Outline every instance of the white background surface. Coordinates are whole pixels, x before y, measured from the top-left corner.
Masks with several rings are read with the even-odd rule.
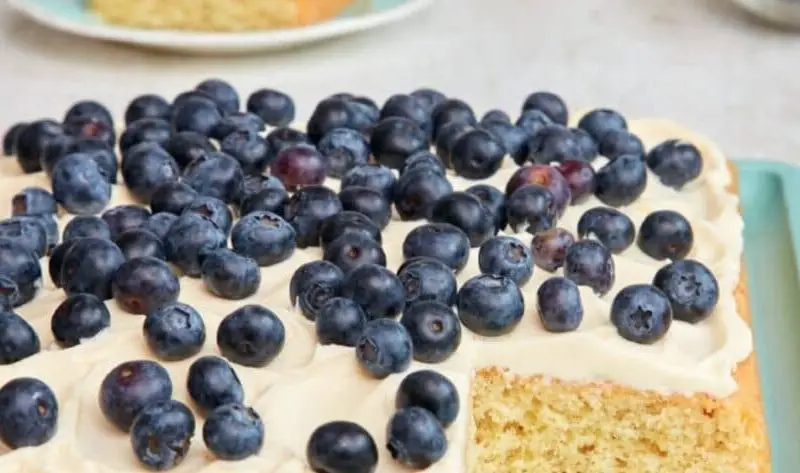
[[[746,15],[726,0],[438,0],[428,12],[391,27],[306,48],[265,55],[215,58],[177,56],[81,39],[46,30],[11,13],[4,5],[0,5],[0,129],[18,120],[61,115],[72,102],[85,98],[99,99],[120,115],[129,99],[141,93],[154,92],[170,97],[210,76],[229,79],[245,96],[258,87],[278,88],[291,94],[298,102],[298,119],[306,119],[316,101],[333,92],[349,91],[370,96],[381,101],[394,92],[407,92],[420,86],[432,86],[469,101],[479,111],[496,106],[515,113],[527,93],[546,88],[562,94],[573,107],[612,106],[631,116],[663,116],[673,118],[714,138],[733,157],[767,157],[800,163],[800,34],[771,29]]]

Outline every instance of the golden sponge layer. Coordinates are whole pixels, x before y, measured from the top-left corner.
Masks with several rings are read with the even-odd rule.
[[[335,17],[354,0],[135,0],[88,0],[89,7],[105,21],[131,27],[151,29],[170,29],[204,31],[242,31],[287,28],[308,25]]]

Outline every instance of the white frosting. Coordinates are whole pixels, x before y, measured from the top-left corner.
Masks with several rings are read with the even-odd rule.
[[[615,287],[602,299],[585,288],[580,289],[586,317],[577,332],[556,335],[544,331],[535,311],[536,289],[550,274],[536,268],[533,279],[523,287],[526,305],[524,318],[511,335],[488,340],[465,331],[460,349],[449,361],[432,367],[449,376],[461,391],[462,407],[458,418],[448,430],[449,450],[445,458],[427,471],[464,473],[465,449],[468,441],[470,377],[476,368],[497,365],[522,374],[538,373],[569,380],[608,380],[644,389],[691,394],[701,392],[727,397],[738,388],[731,371],[752,352],[751,331],[737,313],[733,292],[739,278],[742,243],[742,220],[738,212],[738,198],[725,190],[732,180],[723,155],[711,143],[665,120],[640,120],[629,125],[649,147],[669,138],[683,138],[694,143],[703,152],[704,168],[701,177],[679,192],[664,186],[650,173],[646,193],[625,211],[638,226],[647,214],[657,209],[674,209],[689,219],[696,235],[691,257],[706,263],[718,278],[722,295],[713,317],[695,325],[675,321],[664,339],[648,347],[619,338],[609,319],[610,300],[625,285],[648,282],[663,264],[646,256],[635,245],[614,258],[617,271]],[[358,422],[370,431],[379,447],[380,473],[404,471],[385,450],[385,426],[393,411],[394,392],[406,373],[375,381],[359,371],[352,348],[316,345],[313,325],[289,305],[288,283],[296,267],[322,256],[318,248],[297,250],[291,260],[262,270],[261,290],[245,301],[225,301],[207,292],[199,280],[182,277],[180,300],[196,307],[204,317],[209,335],[202,355],[219,354],[214,342],[217,326],[223,317],[244,303],[260,303],[276,312],[286,326],[287,338],[282,354],[268,367],[260,369],[234,366],[245,387],[246,401],[258,411],[266,424],[266,442],[259,455],[234,464],[214,461],[203,446],[199,430],[189,455],[175,472],[306,473],[305,446],[311,432],[325,421],[343,419]],[[143,316],[127,314],[110,301],[111,328],[81,345],[62,351],[55,346],[50,328],[51,314],[65,296],[51,285],[43,259],[44,286],[36,300],[16,310],[36,329],[45,349],[39,354],[10,366],[0,366],[0,385],[17,376],[36,376],[50,385],[61,403],[58,434],[45,446],[9,452],[0,445],[0,470],[4,473],[113,473],[142,471],[130,448],[129,439],[105,421],[97,405],[99,382],[115,365],[127,360],[152,358],[141,335]],[[9,216],[11,196],[26,186],[50,186],[44,174],[23,175],[14,159],[0,160],[0,202],[9,202],[0,209],[0,218]],[[402,243],[407,232],[423,222],[392,222],[382,234],[389,267],[395,269],[402,263]],[[175,398],[190,404],[185,387],[187,370],[192,360],[165,364],[173,380]],[[583,204],[569,209],[558,225],[575,232],[578,219],[586,209],[602,204],[594,198]],[[503,189],[516,167],[511,161],[487,182]],[[459,275],[459,283],[479,273],[475,248],[465,269]],[[110,206],[135,202],[123,187],[115,187]],[[452,177],[455,189],[464,189],[476,182]],[[63,215],[59,222],[61,229],[70,217]],[[522,234],[518,236],[528,244],[531,235]],[[411,369],[431,367],[415,363]]]

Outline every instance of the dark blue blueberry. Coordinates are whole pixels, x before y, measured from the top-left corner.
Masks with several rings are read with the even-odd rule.
[[[18,288],[16,282],[8,276],[0,273],[0,313],[11,310],[12,306],[12,301],[18,298]]]
[[[53,196],[48,190],[40,187],[26,187],[14,195],[11,200],[12,210],[12,215],[49,215],[57,213],[57,205]]]
[[[263,211],[254,211],[241,218],[232,229],[231,236],[232,248],[238,253],[252,258],[261,266],[269,266],[277,264],[291,257],[296,247],[296,237],[294,229],[278,215]]]
[[[564,260],[564,276],[578,285],[590,287],[596,295],[603,296],[611,289],[615,281],[615,265],[610,251],[602,244],[593,240],[581,240],[572,244],[567,248]]]
[[[325,181],[326,175],[327,163],[325,159],[315,147],[305,144],[283,148],[270,164],[270,173],[282,182],[283,186],[290,191],[295,191],[304,187],[321,185]]]
[[[340,296],[345,277],[341,269],[332,263],[324,260],[318,260],[300,265],[290,279],[290,299],[292,306],[298,306],[305,317],[313,321],[319,311],[330,299]]]
[[[614,298],[611,305],[611,321],[620,336],[629,341],[641,344],[652,344],[660,340],[665,336],[671,325],[673,317],[669,299],[660,289],[649,284],[635,284],[622,289]]]
[[[142,228],[149,218],[151,214],[147,208],[136,205],[120,205],[110,208],[104,212],[101,217],[107,224],[109,228],[112,240],[115,239],[128,230]]]
[[[260,89],[251,94],[247,102],[247,111],[260,117],[263,121],[272,126],[278,127],[287,126],[293,122],[295,118],[295,106],[294,102],[290,96],[282,92],[269,89]]]
[[[439,158],[429,151],[424,150],[408,157],[401,172],[402,175],[419,169],[427,169],[440,174],[443,176],[446,174],[446,168]]]
[[[114,129],[114,122],[111,114],[107,108],[98,102],[91,100],[84,100],[75,103],[67,110],[62,121],[67,122],[78,119],[92,119],[103,123],[110,128]]]
[[[447,97],[440,91],[430,88],[420,88],[410,93],[410,95],[415,98],[426,111],[431,115],[435,107],[447,100]]]
[[[261,450],[264,440],[264,425],[262,420],[255,410],[236,404],[228,404],[217,408],[209,414],[203,426],[203,438],[207,448],[214,456],[220,459],[230,461],[242,460],[256,454]]]
[[[449,306],[434,300],[426,300],[407,305],[400,320],[401,324],[405,327],[412,341],[413,347],[413,358],[417,361],[434,364],[443,362],[455,353],[461,343],[461,324],[458,317]]]
[[[48,251],[47,231],[42,220],[35,216],[17,216],[6,219],[0,221],[0,238],[13,240],[19,243],[29,251],[35,253],[38,258],[44,257]]]
[[[226,136],[221,143],[221,151],[235,158],[240,164],[244,172],[251,175],[263,173],[272,157],[266,140],[259,135],[258,132],[247,129],[234,131]]]
[[[39,221],[43,226],[45,228],[47,245],[47,254],[49,255],[54,247],[60,242],[60,232],[58,222],[55,214],[49,214],[45,215],[38,215],[29,217]]]
[[[82,154],[69,154],[60,159],[54,168],[51,180],[54,198],[67,212],[78,215],[90,215],[99,213],[109,202],[111,198],[111,187],[109,181],[96,162],[86,155]]]
[[[312,113],[307,124],[307,134],[312,143],[317,144],[322,139],[324,135],[336,128],[353,128],[354,121],[355,109],[346,99],[340,98],[328,98],[318,103],[315,109]]]
[[[586,131],[580,128],[571,128],[577,142],[580,152],[580,159],[591,162],[596,158],[599,152],[598,144],[592,136]]]
[[[447,452],[448,443],[443,427],[434,414],[421,407],[412,406],[397,410],[391,418],[387,427],[387,448],[394,460],[408,468],[418,470],[426,469],[441,460]]]
[[[477,120],[474,111],[468,104],[461,100],[457,99],[448,99],[437,104],[431,112],[433,127],[432,132],[432,136],[437,139],[442,128],[449,123],[456,122],[467,124],[473,127],[477,125]]]
[[[397,179],[393,172],[387,167],[377,164],[370,163],[356,166],[352,168],[342,177],[341,184],[342,189],[355,186],[369,188],[379,192],[387,199],[391,200],[393,195],[393,190],[396,184]]]
[[[245,176],[240,192],[235,199],[235,203],[241,205],[246,198],[267,189],[274,190],[286,190],[280,179],[267,173],[262,173],[258,174]]]
[[[481,122],[480,128],[492,134],[497,141],[502,145],[505,153],[511,156],[520,156],[522,147],[527,147],[527,142],[530,137],[523,129],[507,121],[495,120]]]
[[[175,160],[181,169],[183,169],[196,159],[202,156],[215,151],[215,148],[206,136],[192,131],[182,131],[172,135],[166,144],[164,148]]]
[[[160,237],[143,227],[128,230],[119,235],[114,241],[120,249],[127,260],[144,257],[150,257],[166,261],[166,257],[163,243]]]
[[[105,239],[111,239],[111,233],[108,225],[102,218],[95,216],[77,216],[70,221],[63,230],[63,241],[89,237]]]
[[[551,92],[543,91],[531,93],[525,100],[522,107],[523,111],[530,110],[538,110],[546,115],[555,123],[562,125],[567,125],[569,115],[567,106],[561,97]]]
[[[392,212],[391,203],[378,191],[366,187],[354,186],[344,188],[340,191],[339,196],[344,212],[358,212],[368,217],[381,230],[387,226],[391,220]]]
[[[372,154],[378,163],[387,167],[398,170],[402,169],[408,157],[418,152],[428,149],[429,144],[427,134],[414,121],[401,117],[390,117],[380,121],[373,129],[370,136],[370,146]]]
[[[78,153],[84,154],[96,162],[110,183],[114,184],[117,183],[117,177],[119,165],[117,156],[114,150],[116,145],[109,145],[108,143],[95,139],[76,139],[67,144],[65,154]],[[46,162],[43,166],[47,168]]]
[[[433,258],[442,262],[457,272],[464,268],[468,260],[470,247],[469,239],[465,233],[457,227],[448,223],[432,223],[419,226],[407,234],[403,244],[403,253],[405,260],[420,256]]]
[[[330,217],[323,222],[320,233],[320,238],[321,246],[325,247],[345,234],[357,233],[378,243],[382,241],[380,228],[364,214],[353,211],[343,211],[331,217]]]
[[[454,192],[440,198],[433,207],[430,219],[433,222],[449,223],[455,226],[465,233],[469,239],[471,247],[478,247],[495,234],[495,227],[493,216],[476,196],[466,192]]]
[[[200,352],[205,342],[206,332],[204,321],[201,315],[190,305],[178,302],[173,302],[156,307],[146,315],[143,326],[143,335],[148,346],[155,356],[166,361],[174,361],[186,359]]]
[[[186,99],[180,103],[174,103],[172,108],[170,122],[172,127],[176,132],[187,131],[193,131],[206,136],[211,136],[214,129],[222,119],[222,114],[215,101],[198,96],[194,96]]]
[[[559,163],[565,160],[574,159],[581,159],[583,153],[582,152],[575,133],[570,129],[564,126],[558,125],[548,125],[534,135],[528,143],[528,161],[539,164],[544,164]]]
[[[12,364],[39,353],[41,347],[39,338],[35,330],[24,319],[14,312],[8,311],[0,313],[0,366]]]
[[[209,95],[217,105],[220,111],[225,115],[231,114],[240,110],[240,102],[239,95],[235,88],[227,82],[220,79],[211,78],[204,81],[197,85],[196,89]]]
[[[333,421],[322,425],[313,431],[306,446],[306,460],[314,472],[325,473],[374,473],[378,462],[378,453],[376,444],[369,432],[359,425],[348,421]]]
[[[460,397],[457,389],[452,381],[437,371],[429,370],[420,370],[406,376],[400,384],[395,399],[395,408],[399,410],[409,407],[417,407],[422,408],[432,413],[445,429],[449,427],[458,415],[460,407]]]
[[[603,166],[596,174],[596,183],[595,196],[606,205],[617,207],[626,206],[636,201],[646,188],[647,182],[647,168],[639,155],[623,155]]]
[[[719,299],[719,288],[717,280],[711,271],[704,265],[697,261],[687,259],[673,262],[659,269],[654,278],[653,285],[663,291],[671,305],[674,319],[694,324],[705,320],[712,315]]]
[[[553,124],[549,117],[543,112],[539,110],[527,110],[522,112],[520,116],[515,123],[516,127],[522,130],[528,139],[520,145],[516,152],[510,154],[516,163],[521,165],[525,162],[529,160],[531,139],[535,136],[542,130]]]
[[[403,263],[397,274],[404,288],[407,305],[420,301],[437,301],[448,306],[454,305],[456,300],[457,282],[452,268],[438,260],[426,257],[415,257]]]
[[[236,112],[232,114],[224,116],[220,122],[215,127],[212,131],[211,136],[219,141],[223,141],[226,137],[235,132],[240,131],[248,131],[257,134],[262,133],[266,128],[265,123],[259,116],[248,112]],[[269,147],[265,143],[265,147]]]
[[[0,388],[0,441],[11,449],[40,446],[49,441],[56,433],[58,425],[59,411],[58,401],[53,391],[42,381],[32,378],[16,378],[9,381]]]
[[[270,310],[261,306],[252,304],[240,307],[223,319],[218,328],[217,335],[217,343],[221,354],[230,361],[244,366],[255,367],[262,367],[267,365],[279,355],[285,343],[285,328],[280,319]]]
[[[412,95],[401,94],[397,94],[390,97],[384,104],[381,110],[380,119],[382,121],[388,118],[395,117],[399,117],[409,119],[418,125],[418,127],[424,131],[429,140],[432,136],[433,126],[431,114],[432,109]]]
[[[24,122],[18,122],[8,128],[3,137],[3,154],[6,156],[14,156],[17,152],[17,144],[18,138],[23,129],[28,125]]]
[[[502,276],[485,274],[473,277],[461,286],[457,296],[458,315],[462,323],[473,332],[481,336],[492,337],[504,335],[513,331],[522,318],[524,311],[524,300],[519,288],[511,279]]]
[[[173,111],[178,107],[182,105],[187,101],[191,99],[202,99],[210,102],[216,105],[216,102],[213,96],[204,90],[195,89],[182,92],[173,99],[172,106]]]
[[[596,188],[596,172],[589,162],[581,160],[564,160],[556,168],[563,177],[566,182],[569,189],[571,198],[570,203],[576,205],[584,202],[589,198],[594,195]]]
[[[499,236],[488,240],[481,245],[479,252],[479,268],[483,274],[492,274],[509,278],[520,287],[526,284],[533,274],[533,258],[531,250],[515,237]]]
[[[61,280],[61,271],[65,255],[80,238],[75,239],[66,239],[60,244],[56,245],[51,252],[48,262],[48,272],[55,287],[60,288],[62,287]],[[30,256],[35,259],[35,254],[30,253]],[[0,244],[0,248],[4,245]]]
[[[447,168],[452,167],[451,158],[452,150],[459,138],[464,134],[474,129],[474,126],[470,123],[458,121],[454,121],[443,125],[436,136],[434,143],[436,154]]]
[[[566,256],[567,249],[575,242],[575,238],[569,231],[562,228],[553,228],[544,232],[537,233],[533,238],[531,246],[533,260],[535,265],[549,272],[553,272],[563,266]]]
[[[664,185],[680,190],[683,186],[697,178],[701,173],[703,166],[703,160],[699,150],[693,144],[679,140],[668,140],[651,149],[646,158],[647,165]]]
[[[327,167],[327,175],[336,178],[341,178],[348,171],[355,166],[368,163],[371,154],[370,147],[365,138],[357,131],[346,128],[338,128],[330,131],[321,139],[317,146],[319,151],[325,159]]]
[[[490,122],[502,122],[511,123],[511,119],[509,115],[504,111],[497,109],[492,109],[483,114],[479,124],[483,125]]]
[[[447,178],[434,171],[423,169],[402,175],[395,185],[393,193],[393,201],[400,218],[404,220],[415,220],[431,218],[435,204],[443,197],[453,192],[453,186]]]
[[[110,299],[112,295],[112,279],[125,261],[125,257],[117,245],[111,241],[105,239],[91,238],[81,238],[73,241],[63,259],[61,265],[60,280],[67,295],[82,293],[92,294],[104,300]]]
[[[211,293],[219,297],[230,300],[240,300],[252,295],[258,290],[261,280],[261,275],[258,264],[254,259],[239,254],[227,248],[220,248],[208,254],[204,259],[201,266],[201,276],[205,285]]]
[[[306,144],[307,145],[312,145],[311,141],[306,133],[289,127],[280,127],[274,129],[268,133],[266,137],[271,152],[275,157],[282,150],[293,146]]]
[[[604,134],[599,142],[599,154],[612,160],[623,155],[636,155],[644,157],[645,153],[645,149],[641,139],[632,133],[624,129],[611,129]]]
[[[47,147],[49,142],[63,135],[63,131],[60,124],[52,120],[38,120],[28,124],[20,131],[16,141],[16,157],[21,169],[26,173],[30,173],[37,172],[42,170],[42,165],[40,161],[40,156]]]
[[[162,244],[171,227],[179,217],[175,214],[164,212],[158,212],[160,213],[155,213],[150,216],[144,226],[144,229],[152,233],[161,240]]]
[[[227,361],[216,356],[203,356],[194,361],[189,368],[187,379],[187,391],[197,407],[206,414],[220,406],[230,404],[242,404],[245,396],[241,381],[232,367]]]
[[[514,233],[525,231],[534,235],[554,227],[557,221],[557,208],[554,195],[547,187],[536,184],[531,184],[521,187],[508,197],[506,204],[506,215],[508,224]]]
[[[265,188],[253,193],[249,194],[241,201],[239,209],[240,215],[245,216],[252,213],[262,211],[272,213],[283,217],[285,208],[289,200],[289,194],[282,188]]]
[[[381,318],[367,322],[355,345],[356,359],[365,372],[377,379],[383,379],[394,373],[400,373],[408,369],[412,360],[413,348],[411,337],[403,325],[393,320],[386,318]]]
[[[369,264],[384,266],[386,265],[386,255],[380,243],[373,238],[363,233],[349,232],[342,235],[325,246],[323,256],[324,260],[329,261],[337,265],[346,274],[361,266]]]
[[[624,117],[619,113],[610,109],[596,109],[589,112],[579,120],[578,127],[588,132],[597,143],[600,143],[605,133],[611,130],[627,130],[627,123]]]
[[[112,283],[112,293],[117,305],[127,312],[134,314],[146,314],[159,307],[176,301],[180,293],[180,284],[178,279],[167,264],[162,260],[150,257],[142,257],[129,260],[122,264],[113,276]]]
[[[129,431],[135,419],[145,407],[154,403],[168,401],[172,397],[173,387],[169,374],[165,368],[157,362],[148,360],[134,360],[119,364],[106,375],[101,384],[99,391],[99,405],[102,413],[109,422],[124,432]]]
[[[178,401],[169,400],[154,403],[146,406],[136,418],[131,428],[131,443],[134,454],[143,465],[154,470],[166,470],[179,466],[188,454],[196,426],[194,416],[187,406]]]
[[[317,314],[315,321],[315,325],[318,342],[323,345],[333,344],[354,347],[366,324],[368,318],[359,304],[353,300],[339,297],[335,297],[327,301]]]
[[[177,181],[180,176],[180,169],[172,157],[160,147],[147,144],[142,144],[130,149],[128,154],[122,161],[122,177],[130,192],[142,202],[149,202],[157,189],[169,183]]]
[[[189,277],[200,277],[200,266],[203,257],[215,249],[225,247],[227,240],[226,234],[221,230],[207,217],[193,213],[188,213],[179,217],[170,228],[163,240],[167,260],[179,268]]]
[[[326,187],[320,186],[309,186],[301,189],[292,195],[285,208],[286,221],[295,229],[297,247],[302,248],[320,245],[320,237],[323,224],[326,220],[342,211],[342,205],[336,193]]]
[[[183,170],[182,180],[200,194],[215,197],[229,203],[234,202],[240,192],[243,185],[244,173],[241,166],[237,160],[223,153],[216,152],[203,155],[193,161]]]
[[[669,210],[660,210],[651,213],[644,219],[640,226],[637,242],[638,246],[645,254],[657,260],[679,260],[685,258],[691,250],[693,245],[693,230],[691,224],[684,216],[677,212]]]
[[[548,332],[560,333],[577,330],[581,323],[584,314],[578,287],[575,283],[568,279],[560,277],[552,277],[541,284],[537,291],[537,310],[543,326]]]
[[[65,134],[73,137],[78,141],[89,141],[102,143],[109,148],[115,147],[117,142],[116,132],[112,127],[102,122],[92,118],[82,118],[74,119],[63,123],[62,127]]]
[[[130,148],[144,142],[148,142],[157,144],[163,148],[166,147],[172,135],[173,131],[172,127],[168,121],[157,118],[143,118],[133,122],[128,125],[120,137],[119,144],[120,149],[124,155]]]
[[[475,180],[488,178],[494,175],[499,169],[506,153],[503,144],[490,132],[480,129],[474,129],[461,134],[455,142],[450,153],[450,163],[456,174],[465,178]]]
[[[598,240],[613,253],[617,254],[622,252],[633,243],[635,236],[635,227],[630,217],[613,208],[605,207],[594,207],[583,213],[578,222],[577,227],[578,239],[593,238]]]
[[[375,264],[363,264],[350,271],[341,286],[341,295],[356,301],[364,310],[370,320],[380,318],[391,318],[401,313],[405,304],[405,292],[401,281],[395,274],[383,266]]]
[[[6,238],[0,238],[0,272],[16,284],[17,290],[10,299],[11,306],[17,307],[26,303],[34,298],[41,284],[42,274],[37,255],[20,242]]]
[[[143,118],[156,118],[164,120],[169,120],[171,113],[171,106],[169,102],[161,96],[152,94],[145,94],[134,98],[128,105],[124,113],[124,120],[126,125]]]
[[[233,223],[233,215],[226,203],[219,199],[214,197],[199,195],[194,199],[192,203],[185,207],[183,213],[195,213],[209,218],[219,229],[223,231],[226,235],[230,233]]]
[[[179,215],[196,200],[199,194],[195,190],[185,183],[178,181],[171,181],[165,183],[157,188],[152,194],[150,200],[150,206],[153,213],[158,213],[167,212],[175,215]]]
[[[495,187],[487,184],[476,184],[466,189],[466,192],[478,198],[482,203],[484,208],[492,217],[496,231],[503,230],[506,226],[506,197],[504,193]]]
[[[42,170],[51,177],[53,169],[58,161],[63,157],[69,154],[76,141],[74,137],[64,134],[53,136],[45,142],[44,146],[39,156],[40,165]]]
[[[351,110],[350,127],[360,132],[367,138],[375,124],[379,121],[380,111],[376,103],[368,97],[359,96],[352,99],[347,102]]]
[[[51,319],[51,330],[58,345],[63,348],[75,346],[93,337],[110,326],[110,312],[102,300],[91,294],[76,294],[68,297],[55,309]]]

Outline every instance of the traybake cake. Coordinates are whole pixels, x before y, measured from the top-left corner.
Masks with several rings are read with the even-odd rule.
[[[320,101],[303,132],[286,126],[296,118],[290,97],[265,89],[251,95],[242,113],[237,92],[222,81],[208,81],[170,102],[152,94],[135,98],[125,112],[125,130],[117,141],[112,115],[97,102],[78,102],[61,121],[41,120],[14,126],[6,137],[1,186],[7,201],[0,224],[0,436],[2,473],[100,473],[145,471],[297,473],[374,472],[701,473],[770,472],[741,266],[742,226],[733,176],[722,153],[706,139],[666,120],[628,120],[609,108],[569,114],[561,98],[549,92],[530,95],[517,121],[494,109],[478,120],[468,104],[429,89],[393,96],[380,108],[367,98],[341,94]]]

